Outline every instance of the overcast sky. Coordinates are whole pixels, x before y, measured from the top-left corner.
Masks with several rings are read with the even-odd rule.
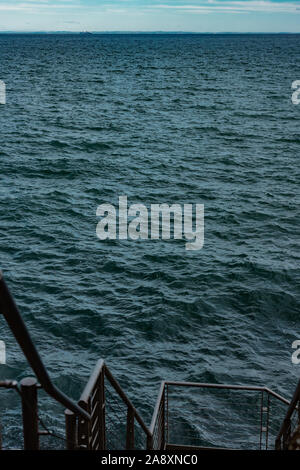
[[[232,32],[300,32],[300,0],[277,0],[273,1],[257,0],[110,0],[0,0],[0,30],[31,31],[85,31],[159,31]]]

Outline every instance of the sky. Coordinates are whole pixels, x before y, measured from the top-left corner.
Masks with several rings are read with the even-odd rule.
[[[224,32],[300,32],[300,0],[0,0],[0,31],[148,31]]]

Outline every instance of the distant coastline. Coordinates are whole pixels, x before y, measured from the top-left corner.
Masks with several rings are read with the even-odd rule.
[[[133,34],[138,35],[299,35],[300,31],[298,32],[229,32],[225,31],[215,32],[200,32],[178,31],[90,31],[87,35],[116,35],[120,34],[127,35]],[[73,35],[84,36],[87,34],[80,31],[12,31],[0,31],[0,34],[35,34],[52,35],[56,34],[65,35]]]

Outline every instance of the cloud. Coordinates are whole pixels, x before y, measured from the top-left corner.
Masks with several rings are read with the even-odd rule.
[[[27,11],[35,9],[35,10],[46,9],[50,9],[54,10],[57,8],[59,9],[64,8],[68,8],[81,7],[76,1],[74,4],[73,0],[62,0],[60,4],[56,2],[61,0],[58,0],[50,3],[49,0],[31,0],[27,2],[20,2],[0,3],[0,11]]]
[[[93,14],[93,12],[108,12],[112,14],[125,14],[131,11],[147,12],[152,11],[172,11],[184,14],[207,13],[226,13],[230,12],[245,13],[250,12],[299,13],[299,9],[300,3],[296,1],[287,1],[281,0],[277,1],[263,0],[196,0],[186,4],[182,1],[171,0],[164,3],[157,3],[153,0],[151,5],[147,2],[140,0],[139,4],[131,0],[117,0],[114,2],[87,0],[36,0],[3,2],[0,0],[0,11],[19,11],[36,12],[48,10],[52,12],[59,11],[63,9],[71,9],[88,13]]]
[[[135,31],[153,31],[157,30],[168,31],[252,31],[279,32],[284,31],[299,32],[300,26],[299,20],[300,6],[300,0],[174,0],[0,0],[0,19],[6,30],[22,31],[26,30],[35,31],[79,30],[102,31],[110,30]]]
[[[222,1],[214,0],[208,0],[200,5],[158,4],[149,8],[153,9],[168,10],[176,10],[183,13],[214,13],[218,12],[223,13],[229,12],[230,13],[234,12],[239,13],[255,12],[284,13],[299,13],[299,3],[293,2],[277,2],[262,0],[246,0],[242,1],[226,0]]]

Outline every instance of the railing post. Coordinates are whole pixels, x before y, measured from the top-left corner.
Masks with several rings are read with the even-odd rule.
[[[79,417],[78,424],[78,444],[81,449],[89,450],[90,442],[89,427],[89,423],[85,418],[81,417]],[[79,402],[79,406],[85,410],[88,411],[88,406],[85,401],[80,400]]]
[[[161,409],[161,428],[160,433],[161,431],[161,437],[160,450],[164,450],[165,448],[165,390],[162,398]]]
[[[37,388],[37,380],[32,377],[21,379],[20,385],[22,402],[23,427],[24,445],[24,450],[39,450],[38,418],[38,411]]]
[[[80,408],[74,401],[69,398],[52,383],[47,371],[32,340],[28,330],[7,287],[2,275],[2,271],[0,269],[0,314],[2,314],[21,348],[26,358],[33,370],[38,380],[45,392],[67,408],[78,414],[88,420],[90,420],[90,415]]]
[[[280,436],[279,439],[277,436],[275,443],[275,450],[278,451],[282,450],[281,440]]]
[[[166,416],[165,419],[166,436],[165,440],[167,445],[169,442],[169,388],[168,384],[166,384],[165,391],[166,406],[165,407]]]
[[[147,436],[147,450],[153,450],[153,435],[151,436]]]
[[[105,408],[105,368],[103,368],[101,372],[100,379],[99,403],[100,410],[99,415],[100,436],[99,449],[100,450],[106,450],[106,429]]]
[[[66,411],[65,409],[65,419],[66,441],[66,450],[72,450],[76,449],[77,445],[77,429],[76,431],[77,418],[75,414],[71,411],[67,409]]]
[[[267,411],[266,422],[266,450],[268,450],[269,438],[269,430],[270,412],[270,395],[271,394],[267,393],[267,406],[266,413]]]
[[[128,407],[127,412],[127,421],[126,440],[126,450],[133,450],[134,448],[134,419],[135,417],[134,412],[132,408]]]
[[[285,419],[284,421],[284,425],[283,438],[282,447],[283,445],[283,450],[287,450],[288,448],[289,443],[291,435],[291,420],[289,419]]]

